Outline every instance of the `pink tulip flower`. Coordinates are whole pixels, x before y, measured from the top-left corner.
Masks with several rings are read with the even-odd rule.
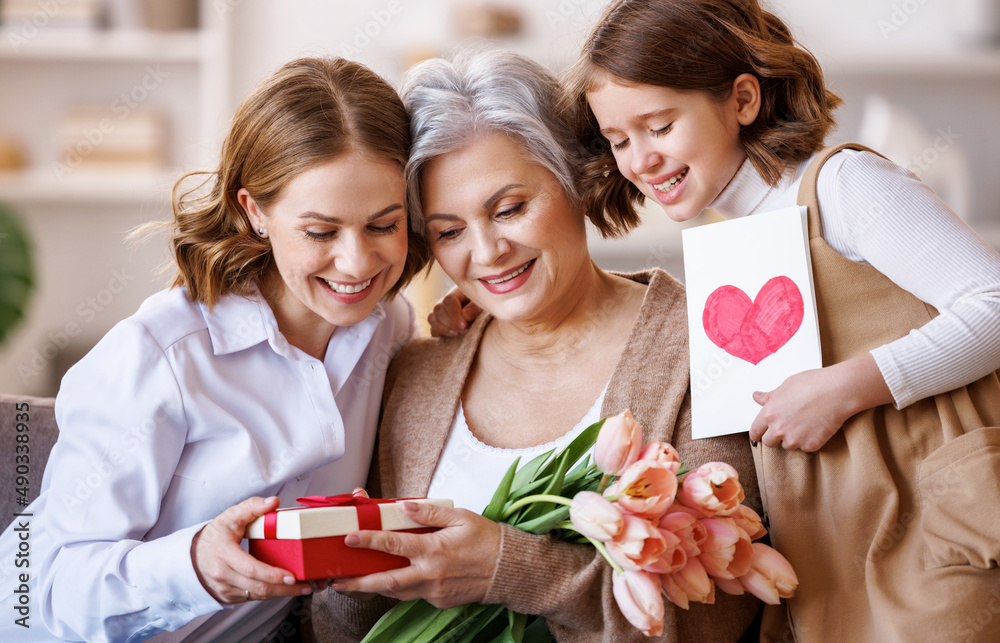
[[[739,579],[726,579],[717,577],[713,579],[717,588],[728,594],[735,595],[741,595],[745,594],[745,589]]]
[[[668,466],[675,475],[680,469],[681,463],[679,455],[671,444],[664,442],[655,441],[649,443],[639,452],[639,460],[651,460],[659,462]]]
[[[744,492],[739,482],[737,471],[729,464],[718,462],[710,462],[700,466],[686,474],[681,488],[678,492],[678,496],[684,504],[697,509],[710,516],[723,516],[733,514],[744,498]]]
[[[706,539],[702,547],[702,552],[698,557],[710,576],[715,578],[734,579],[749,571],[753,554],[752,543],[744,531],[738,527],[732,518],[706,518],[701,521],[706,530]]]
[[[581,491],[574,496],[570,510],[570,520],[579,533],[592,539],[603,542],[609,541],[619,534],[624,527],[624,520],[621,510],[615,505],[599,494],[589,491]]]
[[[671,532],[677,535],[687,556],[692,557],[699,555],[706,536],[706,531],[703,525],[694,515],[681,511],[674,511],[680,506],[675,503],[661,519],[659,523],[660,528]]]
[[[628,512],[658,521],[674,501],[678,485],[676,476],[666,464],[651,460],[638,460],[623,471],[621,477],[604,492],[606,496],[617,497],[617,502],[621,508]]]
[[[618,476],[628,466],[637,460],[642,446],[642,432],[640,426],[631,415],[630,411],[626,410],[622,413],[606,419],[598,435],[594,450],[594,462],[602,472],[609,475]]]
[[[767,530],[763,525],[761,518],[754,510],[747,506],[742,504],[737,507],[735,512],[729,516],[736,522],[737,526],[741,528],[748,536],[752,541],[760,539],[767,534]]]
[[[664,529],[660,529],[661,535],[663,536],[665,544],[665,549],[661,556],[650,564],[643,567],[643,571],[661,574],[665,574],[677,572],[684,567],[687,561],[687,556],[680,538],[674,533]]]
[[[660,636],[663,630],[664,608],[660,585],[651,574],[638,571],[625,571],[623,574],[613,574],[613,594],[621,612],[629,622],[646,636]]]
[[[778,552],[772,548],[761,543],[752,543],[752,557],[750,570],[745,574],[740,576],[739,580],[745,589],[766,603],[774,605],[779,603],[781,598],[789,598],[793,596],[798,585],[797,577],[790,563]]]
[[[715,592],[713,580],[709,577],[704,567],[697,558],[689,558],[685,566],[677,572],[660,576],[661,588],[671,602],[681,608],[687,610],[690,602],[699,602],[707,604],[715,604]]]
[[[666,550],[667,545],[663,535],[656,525],[640,517],[624,513],[624,528],[617,536],[606,543],[607,550],[612,559],[627,571],[638,571],[652,564],[660,558]]]

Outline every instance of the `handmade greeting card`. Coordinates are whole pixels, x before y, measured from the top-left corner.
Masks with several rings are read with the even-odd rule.
[[[792,374],[822,366],[822,361],[810,259],[805,207],[795,206],[747,217],[683,230],[682,234],[690,336],[693,438],[703,438],[747,431],[761,408],[752,398],[753,391],[771,391]]]

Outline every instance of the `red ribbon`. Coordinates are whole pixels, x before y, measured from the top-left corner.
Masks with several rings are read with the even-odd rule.
[[[360,530],[378,530],[382,528],[380,511],[377,505],[393,503],[404,500],[411,500],[415,498],[387,499],[369,498],[347,494],[341,494],[333,496],[310,496],[298,498],[297,502],[305,506],[292,509],[296,510],[306,508],[343,506],[357,508],[358,525]],[[273,539],[277,537],[277,511],[264,515],[264,536],[268,539]]]

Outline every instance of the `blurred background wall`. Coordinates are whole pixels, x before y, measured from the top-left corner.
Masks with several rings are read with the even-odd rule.
[[[364,62],[397,84],[403,71],[415,61],[476,42],[523,51],[558,72],[575,57],[604,0],[213,0],[0,0],[0,208],[15,214],[30,237],[34,251],[36,286],[23,322],[0,345],[0,392],[53,395],[62,373],[118,321],[132,313],[146,296],[165,286],[169,274],[155,274],[167,257],[162,236],[137,246],[124,243],[127,231],[142,223],[169,218],[170,189],[182,172],[210,167],[227,124],[239,100],[267,73],[296,55],[337,54]],[[817,55],[835,89],[847,100],[832,142],[858,140],[879,148],[929,182],[961,216],[996,246],[1000,246],[1000,9],[999,0],[843,0],[834,4],[808,0],[776,0],[766,4],[788,22],[799,39]],[[679,227],[652,210],[629,239],[611,242],[592,239],[595,260],[609,269],[633,270],[656,265],[682,276]],[[414,285],[409,294],[423,307],[444,287],[436,273],[428,283]],[[0,263],[13,252],[12,236],[0,231]]]

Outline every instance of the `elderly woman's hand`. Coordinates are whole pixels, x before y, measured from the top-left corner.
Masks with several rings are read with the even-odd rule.
[[[428,321],[432,336],[437,337],[455,336],[467,331],[470,324],[481,314],[482,310],[478,305],[472,302],[458,288],[453,288],[444,298],[435,305],[428,317]]]
[[[247,526],[258,517],[278,508],[279,502],[277,497],[268,498],[252,497],[226,510],[202,528],[192,540],[191,555],[196,573],[203,586],[219,603],[228,604],[286,596],[297,596],[311,593],[312,587],[308,582],[297,582],[290,572],[259,562],[240,547]]]
[[[422,598],[441,609],[480,601],[486,596],[500,551],[500,525],[471,511],[407,502],[403,507],[409,517],[423,525],[442,528],[438,531],[427,534],[411,534],[388,531],[361,531],[348,535],[346,542],[349,546],[372,549],[410,558],[411,566],[360,577],[336,580],[330,586],[339,592],[374,592],[403,600]]]

